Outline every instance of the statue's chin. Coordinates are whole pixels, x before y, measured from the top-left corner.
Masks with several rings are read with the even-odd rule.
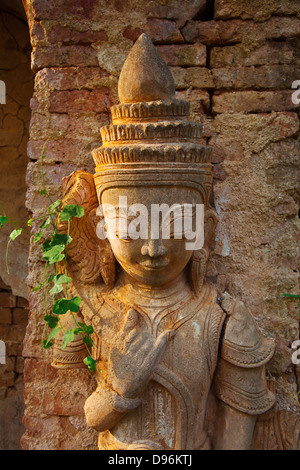
[[[126,274],[134,281],[138,284],[143,286],[157,288],[166,286],[170,284],[174,281],[179,277],[181,273],[174,273],[166,266],[160,268],[156,267],[155,268],[143,267],[138,266],[137,270],[126,265],[127,266],[121,265]]]

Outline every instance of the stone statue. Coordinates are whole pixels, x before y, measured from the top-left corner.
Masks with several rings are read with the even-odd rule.
[[[266,384],[265,365],[273,355],[274,345],[259,332],[251,315],[238,299],[231,312],[225,312],[218,303],[216,289],[205,278],[206,262],[218,217],[208,203],[212,180],[211,149],[201,141],[202,125],[188,120],[189,103],[175,99],[175,88],[172,75],[147,35],[143,34],[134,45],[123,67],[119,81],[120,104],[112,107],[113,124],[101,128],[103,145],[92,153],[97,170],[93,176],[80,170],[63,180],[63,204],[77,204],[85,207],[85,216],[72,222],[70,234],[73,240],[68,249],[68,271],[72,279],[72,292],[83,299],[80,318],[94,327],[93,357],[97,360],[97,388],[85,402],[85,414],[88,425],[99,432],[99,449],[146,449],[155,450],[250,449],[256,417],[272,407],[274,399]],[[152,206],[166,204],[192,208],[204,204],[204,244],[193,251],[186,249],[186,238],[176,233],[176,213],[170,220],[170,238],[148,236],[131,238],[120,226],[127,228],[131,218],[120,205],[120,196],[126,199],[128,207],[145,207],[150,215]],[[55,343],[53,366],[65,368],[85,366],[81,361],[87,353],[79,338],[75,338],[63,351],[60,338]],[[113,218],[123,221],[112,237],[109,227]],[[97,212],[98,205],[116,208],[113,215]],[[107,237],[99,237],[99,225],[107,232]],[[70,320],[66,314],[62,319],[67,329]],[[67,230],[61,222],[61,232]]]

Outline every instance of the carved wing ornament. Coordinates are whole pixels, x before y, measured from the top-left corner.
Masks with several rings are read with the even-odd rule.
[[[74,218],[70,225],[70,234],[72,241],[68,247],[68,262],[73,276],[77,282],[85,284],[101,283],[101,279],[109,288],[114,284],[115,276],[115,260],[110,245],[108,241],[99,239],[96,232],[97,225],[100,219],[96,213],[98,206],[98,202],[93,175],[79,169],[63,179],[63,207],[70,204],[75,204],[84,208],[84,216],[81,218]],[[68,233],[68,223],[60,221],[58,226],[60,233]]]

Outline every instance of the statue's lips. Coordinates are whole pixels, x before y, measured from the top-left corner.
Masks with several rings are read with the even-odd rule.
[[[169,261],[167,260],[162,260],[164,261],[156,262],[151,261],[147,261],[140,263],[139,263],[143,268],[150,269],[161,269],[165,267],[169,264]]]

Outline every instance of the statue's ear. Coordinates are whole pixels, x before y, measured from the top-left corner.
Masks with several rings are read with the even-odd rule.
[[[97,225],[99,221],[97,214],[98,202],[93,175],[81,170],[77,170],[63,180],[63,194],[62,207],[72,204],[78,205],[84,208],[84,215],[80,218],[73,218],[71,222],[69,232],[72,240],[68,248],[68,264],[74,278],[79,282],[86,284],[94,283],[102,279],[106,286],[111,288],[114,284],[116,272],[115,266],[116,262],[108,240],[106,239],[102,240],[97,237]],[[60,220],[58,222],[58,229],[60,233],[67,233],[68,229],[67,223]]]
[[[213,209],[209,208],[211,209],[206,210],[204,216],[204,247],[207,248],[215,233],[215,230],[219,219],[216,213]]]
[[[204,218],[204,243],[203,247],[199,250],[194,251],[189,264],[189,280],[192,288],[195,293],[199,293],[203,284],[206,271],[206,267],[208,256],[208,247],[211,240],[214,235],[217,223],[218,223],[218,217],[214,210],[210,208],[205,211]]]

